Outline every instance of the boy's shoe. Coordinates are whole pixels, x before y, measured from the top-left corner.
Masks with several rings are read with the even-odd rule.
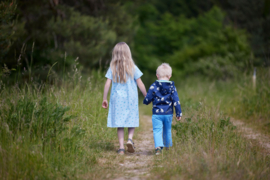
[[[132,139],[128,139],[128,141],[126,145],[127,145],[127,151],[130,153],[134,153],[135,152],[134,141],[133,143]]]
[[[162,152],[162,151],[161,147],[157,147],[155,150],[156,155],[160,155]]]

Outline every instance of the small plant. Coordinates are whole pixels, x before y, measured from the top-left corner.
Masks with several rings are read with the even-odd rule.
[[[210,134],[212,137],[213,132],[215,132],[215,134],[219,134],[219,136],[223,136],[222,135],[226,129],[230,130],[234,130],[236,127],[230,122],[230,118],[224,119],[220,119],[216,124],[214,120],[210,119],[203,118],[197,117],[196,122],[191,120],[193,119],[191,118],[185,118],[185,122],[179,122],[172,126],[173,129],[176,130],[176,135],[182,139],[183,141],[191,138],[193,139],[197,139],[203,137],[208,137]]]
[[[1,111],[1,115],[8,114],[5,118],[10,130],[14,135],[19,131],[25,131],[30,132],[30,136],[38,138],[38,137],[42,137],[46,139],[48,137],[54,137],[66,129],[65,123],[69,121],[74,116],[64,116],[69,109],[69,107],[64,107],[58,104],[52,104],[48,102],[46,96],[37,104],[27,96],[21,99],[15,104],[11,102],[8,102],[8,108]]]
[[[185,118],[186,122],[179,122],[174,125],[172,125],[172,127],[175,131],[176,129],[176,135],[180,137],[184,140],[187,140],[189,135],[190,136],[194,138],[195,137],[196,137],[201,130],[201,128],[199,127],[197,122],[192,122],[191,118]]]
[[[230,128],[228,129],[232,130],[236,129],[236,125],[235,127],[230,121],[230,118],[229,117],[226,119],[220,119],[218,123],[218,125],[219,129],[224,130],[227,128]]]

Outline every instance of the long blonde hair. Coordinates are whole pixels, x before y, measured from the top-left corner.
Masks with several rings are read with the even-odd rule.
[[[131,52],[129,46],[124,42],[120,42],[115,45],[115,46],[112,53],[112,59],[110,65],[110,69],[111,67],[113,77],[113,81],[119,83],[126,83],[128,78],[131,77],[133,80],[134,75],[135,65],[131,55]]]

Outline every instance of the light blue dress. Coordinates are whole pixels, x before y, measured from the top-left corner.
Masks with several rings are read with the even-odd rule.
[[[117,83],[112,81],[112,85],[109,106],[109,110],[107,122],[107,127],[138,127],[139,125],[139,117],[138,100],[138,96],[137,85],[136,80],[142,76],[143,74],[138,68],[136,65],[135,68],[134,79],[133,79],[129,77],[126,83]],[[109,68],[105,76],[107,78],[112,80],[113,78],[111,68]]]

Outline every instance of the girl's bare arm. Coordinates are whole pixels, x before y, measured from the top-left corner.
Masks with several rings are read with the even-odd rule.
[[[103,98],[102,107],[106,109],[107,107],[108,109],[108,104],[107,97],[111,83],[112,80],[111,79],[107,79],[107,80],[104,87],[104,91]]]
[[[138,78],[136,81],[138,86],[140,90],[144,96],[144,98],[147,94],[145,87],[145,86],[142,81],[141,78]]]

